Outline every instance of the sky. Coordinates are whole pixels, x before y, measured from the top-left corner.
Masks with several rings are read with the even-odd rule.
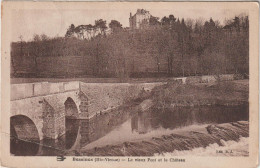
[[[149,11],[151,15],[161,18],[164,16],[168,16],[172,14],[177,18],[182,18],[186,19],[188,18],[196,20],[200,18],[204,20],[209,20],[211,16],[215,20],[219,20],[222,25],[224,23],[225,19],[229,19],[233,17],[242,13],[247,13],[247,10],[235,9],[220,9],[216,6],[206,7],[195,7],[191,5],[174,6],[164,6],[158,7],[150,6],[145,4],[141,4],[136,6],[124,6],[116,8],[116,7],[109,5],[106,7],[92,8],[88,7],[85,9],[81,8],[61,9],[18,9],[12,11],[12,29],[11,31],[12,41],[19,41],[19,36],[23,35],[23,40],[28,41],[32,39],[34,34],[45,34],[50,37],[60,36],[64,36],[69,26],[73,24],[76,26],[83,24],[94,24],[95,20],[99,19],[103,19],[107,21],[107,25],[111,20],[117,20],[125,27],[129,27],[129,17],[130,13],[135,14],[137,9],[145,9]]]

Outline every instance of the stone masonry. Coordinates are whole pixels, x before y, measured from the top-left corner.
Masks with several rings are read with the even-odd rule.
[[[132,84],[124,83],[104,84],[73,82],[52,83],[45,82],[41,83],[15,84],[11,85],[11,116],[24,116],[30,119],[36,127],[39,135],[39,139],[49,138],[56,139],[65,133],[65,117],[73,117],[79,119],[89,119],[98,113],[103,112],[109,112],[109,110],[117,107],[132,99],[136,98],[142,90],[150,90],[154,87],[164,83]]]
[[[133,99],[138,98],[139,94],[145,91],[149,92],[156,86],[165,84],[167,82],[147,83],[93,83],[71,82],[52,83],[45,82],[41,83],[11,84],[11,113],[10,117],[15,117],[28,118],[35,126],[37,128],[39,139],[47,138],[56,139],[65,133],[65,117],[73,117],[79,119],[90,119],[100,113],[106,113]],[[231,74],[229,75],[221,75],[217,78],[210,76],[180,78],[172,79],[175,80],[179,80],[183,83],[203,82],[213,82],[217,80],[233,80],[235,76]],[[12,125],[17,134],[27,131],[19,131],[17,126]],[[18,128],[27,128],[21,126]],[[10,122],[14,124],[16,122]]]

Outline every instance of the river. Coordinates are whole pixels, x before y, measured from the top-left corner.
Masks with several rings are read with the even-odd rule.
[[[120,109],[116,111],[99,115],[90,120],[84,120],[66,119],[66,134],[57,140],[42,140],[40,144],[36,144],[19,140],[18,139],[12,140],[11,153],[18,156],[32,156],[36,155],[41,156],[70,155],[70,151],[73,151],[73,155],[82,155],[81,151],[89,150],[98,147],[128,142],[140,141],[154,137],[158,137],[163,135],[167,135],[178,132],[180,134],[185,130],[194,129],[204,127],[210,124],[216,124],[232,122],[244,120],[244,121],[248,121],[249,116],[248,105],[241,105],[237,106],[210,106],[188,107],[177,107],[169,109],[150,109],[144,112],[138,112],[135,108],[127,109]],[[193,150],[185,151],[173,151],[169,153],[161,153],[160,155],[190,155],[200,153],[208,156],[212,151],[209,149],[217,148],[224,149],[225,145],[220,147],[216,144],[211,144],[206,148],[194,148]],[[226,146],[232,146],[235,148],[239,148],[242,144],[244,151],[241,151],[241,155],[246,155],[248,149],[246,137],[238,142],[227,142]]]

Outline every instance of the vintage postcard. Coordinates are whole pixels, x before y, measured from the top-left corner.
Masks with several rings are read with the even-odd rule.
[[[250,168],[258,166],[258,103],[259,15],[259,4],[255,2],[115,2],[41,2],[3,1],[2,6],[2,41],[1,60],[2,79],[1,92],[1,164],[6,167],[159,167],[237,167]]]

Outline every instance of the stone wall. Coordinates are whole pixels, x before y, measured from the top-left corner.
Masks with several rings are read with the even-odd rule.
[[[12,100],[11,102],[10,117],[14,116],[21,115],[25,116],[32,120],[36,127],[37,128],[40,139],[47,138],[52,138],[54,139],[64,134],[65,132],[65,117],[66,115],[65,110],[65,106],[64,104],[68,98],[72,98],[76,105],[80,116],[82,112],[86,112],[79,110],[80,100],[79,94],[79,90],[74,90],[76,91],[72,91],[62,92],[57,94],[53,94],[40,96],[36,96],[22,99]]]
[[[55,139],[64,134],[65,132],[65,121],[66,113],[66,107],[64,103],[70,98],[75,104],[75,108],[79,115],[77,116],[81,119],[91,118],[98,113],[108,111],[138,97],[138,95],[144,91],[151,91],[153,87],[164,84],[162,83],[138,83],[134,84],[124,83],[84,83],[80,82],[56,83],[51,83],[46,82],[42,83],[33,83],[12,85],[11,98],[11,116],[24,115],[31,119],[37,128],[40,139],[47,138]]]
[[[22,99],[27,98],[41,96],[53,94],[57,93],[61,93],[69,91],[79,90],[79,82],[75,82],[68,82],[50,83],[46,82],[32,83],[16,84],[12,84],[11,87],[11,101],[14,100]]]
[[[83,93],[88,97],[89,104],[88,106],[88,110],[89,116],[90,118],[96,114],[102,112],[112,109],[121,105],[132,99],[133,99],[137,98],[139,94],[143,91],[150,91],[156,86],[164,84],[165,83],[160,82],[156,83],[106,83],[84,83],[80,82],[80,88]]]
[[[235,75],[233,74],[226,74],[222,75],[210,75],[198,76],[182,77],[177,78],[173,78],[173,80],[181,80],[183,84],[196,83],[207,83],[219,81],[226,81],[235,80]]]
[[[43,137],[43,131],[42,133],[43,125],[43,110],[41,102],[43,101],[42,97],[34,97],[27,99],[23,99],[12,101],[11,102],[11,106],[10,113],[11,111],[10,117],[19,115],[23,115],[31,119],[37,128],[40,139],[44,138]]]
[[[43,137],[46,138],[53,138],[54,140],[55,136],[55,120],[54,116],[55,112],[54,108],[46,101],[44,99],[42,106],[43,106],[42,110],[43,109],[42,113],[43,123],[43,129],[42,127]]]
[[[46,138],[56,138],[65,133],[65,118],[66,114],[65,103],[68,98],[71,98],[75,103],[75,108],[78,111],[80,119],[86,119],[91,118],[97,114],[109,111],[118,107],[131,100],[138,98],[143,91],[149,92],[156,86],[165,84],[167,82],[147,83],[94,83],[72,82],[53,83],[43,82],[44,83],[39,83],[17,84],[11,85],[11,116],[22,115],[26,116],[34,122],[38,131],[40,139]],[[174,78],[173,80],[178,80],[183,83],[201,83],[214,82],[218,80],[222,81],[229,80],[234,80],[234,75],[221,75],[217,78],[213,76],[192,77],[178,78],[179,79]]]

